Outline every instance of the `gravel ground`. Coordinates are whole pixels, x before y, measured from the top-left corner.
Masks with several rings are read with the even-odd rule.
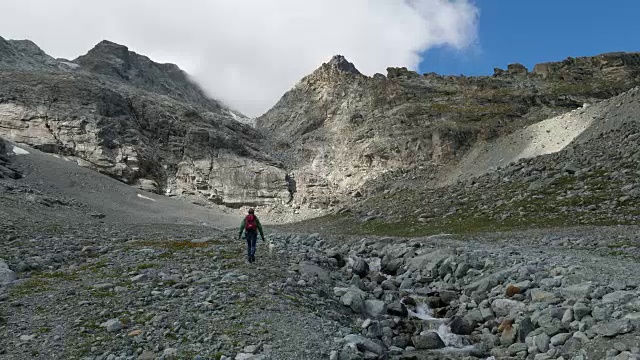
[[[174,199],[159,198],[154,202],[138,196],[139,192],[94,172],[43,154],[27,154],[11,158],[11,165],[26,176],[19,180],[0,178],[0,329],[0,357],[4,359],[444,359],[640,359],[640,281],[635,275],[640,269],[640,226],[599,226],[514,231],[457,236],[445,234],[418,238],[385,238],[336,235],[332,230],[318,234],[266,226],[268,243],[259,243],[257,264],[245,262],[245,249],[234,228],[239,218],[217,214],[207,222],[208,209]]]

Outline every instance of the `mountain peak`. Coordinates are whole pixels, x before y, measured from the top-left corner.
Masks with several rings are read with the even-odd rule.
[[[110,54],[122,59],[126,59],[129,55],[129,51],[128,47],[112,42],[108,40],[103,40],[96,45],[86,54],[89,55],[95,54],[96,55],[100,54],[100,55]]]
[[[331,59],[327,64],[329,66],[343,72],[356,74],[361,75],[361,74],[357,69],[354,64],[350,62],[342,55],[334,55]]]

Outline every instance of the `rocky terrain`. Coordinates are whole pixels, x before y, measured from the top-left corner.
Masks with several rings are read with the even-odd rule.
[[[8,153],[9,155],[9,150],[3,139],[0,138],[0,178],[6,178],[17,179],[21,177],[21,174],[12,168],[9,161]]]
[[[29,41],[0,40],[0,359],[80,359],[93,360],[204,359],[268,360],[519,359],[535,360],[640,359],[640,281],[634,276],[640,269],[640,121],[639,55],[615,53],[537,65],[531,72],[516,63],[490,77],[447,77],[390,68],[387,75],[364,76],[343,57],[336,57],[300,82],[255,123],[203,94],[177,66],[157,63],[106,40],[77,60],[53,59]],[[241,210],[255,204],[266,231],[266,242],[259,242],[256,264],[246,263],[244,240],[237,239]],[[275,226],[280,223],[311,216],[311,220]]]
[[[171,195],[194,195],[213,203],[231,207],[277,203],[288,200],[284,171],[262,149],[263,135],[240,122],[244,116],[207,97],[178,67],[172,64],[158,64],[143,56],[130,51],[125,46],[103,41],[86,54],[72,61],[53,59],[31,42],[0,39],[0,136],[49,152],[74,157],[78,163],[109,175],[124,182],[155,193]]]
[[[103,203],[108,199],[130,209],[129,198],[116,196],[130,187],[52,155],[20,152],[10,156],[12,165],[26,174],[21,180],[1,179],[0,208],[3,250],[0,266],[0,357],[10,359],[494,359],[639,359],[639,281],[627,274],[637,272],[639,227],[571,228],[460,236],[442,235],[412,239],[287,233],[267,227],[267,243],[259,243],[257,264],[245,263],[244,246],[235,229],[226,232],[205,224],[190,223],[173,218],[177,208],[197,214],[196,205],[155,204],[156,215],[144,207],[120,216]],[[29,167],[46,160],[80,184],[78,194],[85,188],[111,186],[94,196],[68,197],[64,176],[46,178]],[[221,217],[214,223],[231,227],[238,219]]]
[[[523,65],[513,64],[506,70],[496,69],[493,76],[468,77],[431,74],[421,75],[403,68],[389,68],[386,75],[379,74],[369,77],[362,74],[342,56],[336,56],[303,79],[270,110],[256,120],[258,129],[274,132],[271,136],[280,140],[273,145],[273,152],[295,175],[298,191],[298,202],[312,206],[342,206],[355,197],[366,197],[371,188],[367,183],[393,172],[381,181],[390,184],[397,182],[396,172],[422,170],[421,182],[432,183],[439,173],[446,173],[466,156],[475,143],[494,140],[517,129],[621,93],[640,84],[640,55],[636,53],[613,53],[583,58],[570,58],[558,63],[539,64],[530,73]]]
[[[637,224],[640,219],[639,207],[638,178],[640,144],[638,135],[640,127],[640,89],[635,88],[618,96],[529,127],[494,141],[479,144],[471,151],[471,155],[451,171],[442,173],[439,186],[425,186],[425,179],[432,173],[427,169],[397,172],[369,183],[370,195],[346,210],[351,210],[351,215],[327,217],[337,230],[346,231],[352,230],[380,234],[419,234],[439,232],[462,232],[520,227],[586,224]]]

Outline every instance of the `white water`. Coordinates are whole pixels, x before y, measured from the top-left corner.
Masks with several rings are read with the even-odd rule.
[[[418,304],[416,307],[416,311],[408,310],[408,312],[410,317],[415,317],[428,322],[432,325],[438,325],[437,330],[425,330],[423,333],[434,331],[438,334],[448,348],[458,349],[459,350],[469,350],[474,347],[471,345],[465,345],[464,338],[459,335],[453,334],[449,326],[445,324],[446,319],[438,318],[434,318],[431,309],[425,304]]]

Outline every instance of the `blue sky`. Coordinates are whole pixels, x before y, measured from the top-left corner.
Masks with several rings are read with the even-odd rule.
[[[419,68],[421,73],[430,72],[451,75],[491,75],[494,67],[506,69],[509,63],[520,62],[531,70],[536,63],[562,60],[568,57],[586,56],[615,51],[640,51],[640,0],[613,0],[609,2],[589,0],[538,0],[534,1],[512,0],[476,0],[476,4],[480,9],[478,44],[470,49],[460,51],[444,48],[436,48],[427,52]]]

